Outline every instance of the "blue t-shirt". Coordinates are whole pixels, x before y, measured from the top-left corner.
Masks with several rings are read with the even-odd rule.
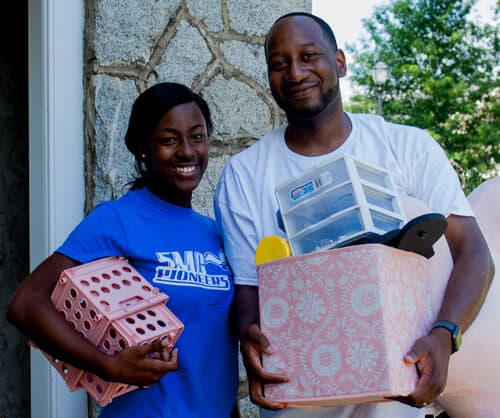
[[[227,418],[235,403],[238,384],[237,341],[230,329],[229,313],[234,291],[232,276],[225,259],[214,221],[192,210],[167,203],[145,188],[129,192],[120,199],[101,203],[81,222],[57,251],[79,262],[84,263],[108,256],[124,256],[153,285],[169,296],[167,306],[183,323],[185,328],[176,344],[179,350],[179,370],[168,373],[157,383],[147,388],[136,390],[115,398],[111,403],[102,409],[101,418],[139,417],[144,418]]]

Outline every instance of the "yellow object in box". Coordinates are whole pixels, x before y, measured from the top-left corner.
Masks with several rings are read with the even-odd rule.
[[[257,247],[255,257],[256,265],[258,265],[279,259],[291,256],[291,249],[288,241],[282,237],[276,236],[267,236],[260,241]]]

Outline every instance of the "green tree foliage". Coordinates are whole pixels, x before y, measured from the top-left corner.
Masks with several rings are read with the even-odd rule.
[[[499,174],[498,168],[500,161],[500,86],[498,74],[500,66],[499,41],[498,27],[488,24],[481,24],[469,17],[476,0],[394,0],[388,5],[375,8],[373,16],[362,22],[369,35],[347,48],[355,58],[350,68],[355,94],[347,108],[352,111],[375,112],[376,104],[376,90],[371,77],[371,71],[377,61],[383,61],[390,67],[390,75],[384,90],[384,117],[390,121],[417,126],[426,129],[443,146],[459,175],[465,190],[469,192],[486,178]]]

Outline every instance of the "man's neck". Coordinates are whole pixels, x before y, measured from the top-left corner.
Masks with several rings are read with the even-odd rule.
[[[292,151],[305,156],[315,156],[327,154],[339,148],[345,141],[349,135],[352,129],[352,124],[348,116],[344,112],[341,106],[336,106],[332,109],[327,109],[314,117],[306,119],[289,119],[289,123],[285,133],[285,140],[287,145]]]

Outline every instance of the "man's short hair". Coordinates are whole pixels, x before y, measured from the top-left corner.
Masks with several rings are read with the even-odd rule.
[[[336,39],[334,34],[331,28],[328,23],[321,18],[317,16],[310,13],[304,12],[292,12],[281,16],[277,19],[276,19],[266,37],[264,45],[265,49],[265,54],[267,57],[267,50],[269,35],[271,31],[275,24],[281,20],[289,17],[300,16],[307,17],[313,19],[320,27],[335,52],[338,48]]]

